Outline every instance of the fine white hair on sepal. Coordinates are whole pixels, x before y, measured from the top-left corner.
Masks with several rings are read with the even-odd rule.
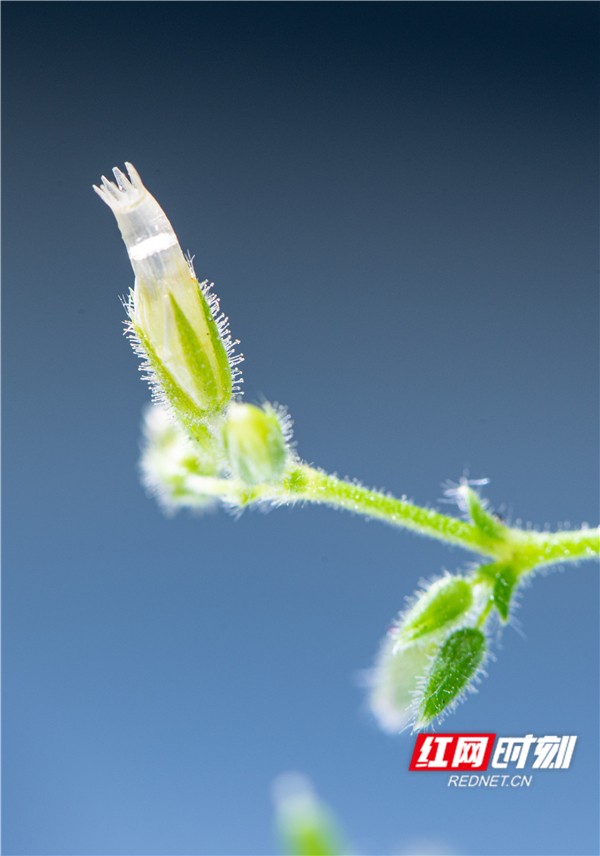
[[[287,407],[277,402],[270,402],[262,396],[260,402],[263,409],[267,408],[273,411],[278,420],[286,447],[295,460],[296,442],[294,438],[293,429],[294,422]]]
[[[197,277],[195,271],[194,263],[195,255],[192,255],[188,249],[185,254],[185,259],[188,265],[191,274],[193,278],[197,280]]]
[[[140,342],[131,318],[131,309],[133,297],[133,290],[130,290],[128,298],[122,298],[122,303],[129,317],[124,322],[124,334],[130,344],[135,355],[139,358],[138,370],[141,374],[141,379],[149,385],[152,404],[158,408],[162,408],[170,412],[174,419],[175,417],[172,407],[166,396],[163,388],[155,373],[144,348]]]
[[[220,299],[214,291],[214,283],[204,279],[199,285],[215,322],[229,362],[232,382],[232,394],[234,398],[239,398],[244,394],[240,386],[244,383],[242,372],[239,366],[245,359],[243,354],[236,352],[236,348],[240,343],[240,339],[233,339],[229,324],[229,317],[222,312],[220,306]]]

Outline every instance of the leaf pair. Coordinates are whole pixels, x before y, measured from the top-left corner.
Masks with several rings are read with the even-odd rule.
[[[447,575],[428,585],[419,595],[414,604],[399,620],[387,636],[371,676],[370,705],[380,723],[386,730],[397,731],[413,723],[415,728],[424,727],[456,701],[472,681],[484,659],[487,645],[485,635],[475,624],[480,605],[480,586],[475,580]]]

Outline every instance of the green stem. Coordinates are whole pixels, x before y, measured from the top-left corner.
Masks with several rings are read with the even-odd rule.
[[[201,494],[208,494],[230,500],[239,505],[247,505],[267,501],[285,503],[304,501],[352,511],[442,541],[460,546],[467,550],[513,565],[519,573],[525,573],[541,565],[582,560],[600,555],[600,534],[598,529],[587,529],[549,533],[532,532],[505,526],[471,501],[475,522],[468,522],[365,487],[359,484],[346,481],[301,463],[288,470],[281,484],[263,484],[248,488],[235,480],[190,476],[187,487]]]
[[[285,480],[282,495],[349,510],[440,540],[461,546],[467,550],[513,563],[524,570],[529,570],[537,566],[592,558],[600,554],[600,529],[588,529],[551,533],[529,532],[505,526],[485,512],[474,516],[473,524],[367,488],[361,485],[342,480],[306,465],[302,464],[289,473]]]
[[[356,512],[439,540],[458,545],[477,553],[496,557],[498,553],[498,542],[472,524],[454,517],[447,516],[431,509],[421,507],[405,499],[398,499],[355,483],[345,481],[306,465],[300,465],[289,473],[284,481],[283,493],[293,499],[304,500]]]
[[[519,555],[523,556],[524,564],[532,567],[568,561],[577,561],[597,557],[600,553],[600,528],[586,528],[581,530],[565,531],[560,531],[552,533],[526,532],[519,530],[511,530],[519,539]]]
[[[481,613],[478,618],[476,624],[476,628],[482,628],[493,606],[493,599],[490,597]]]

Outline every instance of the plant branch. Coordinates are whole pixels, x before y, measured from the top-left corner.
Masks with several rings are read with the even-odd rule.
[[[470,523],[415,504],[405,499],[399,499],[384,493],[367,488],[357,483],[346,481],[301,463],[288,474],[284,481],[283,491],[290,499],[303,500],[348,510],[449,543],[457,545],[476,553],[496,557],[498,553],[498,541]]]
[[[337,477],[297,461],[285,474],[281,482],[248,486],[237,480],[188,474],[185,479],[185,491],[188,495],[215,496],[236,507],[268,502],[282,504],[308,502],[347,510],[448,543],[513,566],[517,574],[526,573],[542,565],[579,561],[600,555],[600,529],[588,529],[549,533],[530,531],[506,526],[486,511],[469,496],[473,520],[469,522],[389,495]]]
[[[521,530],[511,530],[520,538],[519,554],[523,556],[525,563],[531,567],[571,561],[579,561],[600,556],[600,528],[584,528],[579,530],[565,531],[560,531],[552,533],[528,532]]]

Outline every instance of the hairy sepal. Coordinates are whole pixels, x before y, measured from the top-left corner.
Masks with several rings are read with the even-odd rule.
[[[469,611],[473,603],[473,591],[471,582],[461,577],[446,576],[432,583],[418,599],[399,624],[396,641],[398,646],[409,644],[429,635],[438,633],[451,626]]]
[[[418,718],[415,728],[420,730],[455,705],[474,680],[485,658],[487,647],[487,641],[484,633],[479,628],[463,627],[450,634],[434,658],[423,688],[418,705]]]

